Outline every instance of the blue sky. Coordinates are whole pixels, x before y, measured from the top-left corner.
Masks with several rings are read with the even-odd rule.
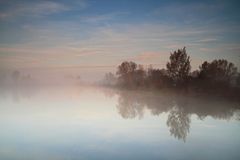
[[[6,1],[0,0],[0,68],[25,70],[37,68],[36,69],[62,68],[75,70],[71,73],[78,72],[83,68],[105,68],[100,70],[88,71],[93,73],[110,71],[124,60],[131,60],[143,64],[153,64],[157,67],[164,67],[169,57],[169,53],[186,45],[194,70],[205,60],[210,61],[214,59],[224,58],[235,63],[236,66],[240,67],[240,17],[239,9],[240,5],[238,1],[225,0],[201,1],[183,1],[139,0],[78,0],[74,1],[62,0],[55,1],[53,0],[42,1],[38,0],[12,0]]]

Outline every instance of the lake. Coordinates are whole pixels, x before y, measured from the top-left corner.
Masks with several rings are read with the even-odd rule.
[[[184,160],[188,159],[193,160],[240,160],[240,105],[239,101],[228,99],[218,96],[205,95],[183,91],[175,92],[166,90],[156,91],[131,91],[111,89],[99,87],[61,86],[63,87],[32,87],[34,88],[23,87],[1,88],[0,93],[0,160],[93,160],[98,159],[107,160],[140,159],[155,160]]]

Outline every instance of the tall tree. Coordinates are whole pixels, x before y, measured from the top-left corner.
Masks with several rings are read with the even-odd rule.
[[[169,76],[173,81],[175,85],[179,85],[187,82],[187,80],[188,80],[191,68],[190,62],[190,58],[187,54],[186,52],[186,48],[185,47],[182,49],[177,49],[179,50],[172,52],[169,59],[171,60],[166,65]]]

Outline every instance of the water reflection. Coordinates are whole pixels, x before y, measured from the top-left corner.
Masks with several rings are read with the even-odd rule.
[[[166,126],[168,127],[170,135],[185,142],[190,131],[191,125],[191,116],[196,115],[199,119],[203,120],[208,116],[212,117],[216,119],[220,119],[229,120],[234,117],[236,120],[240,120],[240,105],[239,101],[232,99],[216,96],[210,96],[206,94],[193,93],[185,91],[174,91],[170,90],[152,91],[136,91],[118,90],[102,88],[97,88],[98,91],[105,94],[105,96],[112,98],[117,97],[116,103],[117,102],[116,106],[110,106],[112,107],[116,107],[118,113],[122,118],[127,119],[143,119],[146,111],[150,111],[151,115],[155,116],[159,116],[163,113],[167,113]],[[18,103],[23,99],[30,99],[34,96],[41,92],[46,95],[46,90],[41,87],[16,87],[11,88],[7,87],[7,88],[1,87],[0,98],[5,99],[9,97],[16,103]],[[64,99],[70,102],[73,96],[77,96],[77,99],[81,99],[75,93],[75,92],[71,94],[72,90],[65,86],[65,90],[54,92],[49,93],[49,96],[53,97],[56,96],[59,98],[59,94],[62,93],[63,94],[61,99]],[[79,87],[74,91],[81,92],[84,90],[94,90],[89,97],[93,96],[96,89],[91,89],[88,87]],[[86,104],[92,101],[90,99],[86,99]],[[106,100],[100,99],[98,101],[104,101]],[[58,95],[55,95],[56,92]]]
[[[239,122],[231,119],[240,120],[239,101],[230,100],[219,97],[212,97],[205,95],[180,91],[162,90],[157,92],[149,91],[127,91],[93,87],[75,86],[43,87],[42,86],[28,87],[15,86],[13,87],[5,87],[0,88],[0,125],[1,129],[0,138],[0,159],[94,159],[177,159],[181,160],[190,159],[230,159],[234,160],[240,157],[238,150],[240,146],[239,133],[240,129]],[[215,120],[207,117],[212,117],[218,120]],[[231,120],[227,124],[225,120]],[[208,152],[211,147],[211,153]]]
[[[18,103],[22,99],[31,99],[36,93],[40,91],[41,87],[35,86],[20,86],[16,85],[8,86],[1,86],[0,84],[0,100],[8,98],[11,98],[14,102]]]
[[[236,118],[239,120],[239,112],[236,112],[240,109],[239,101],[234,100],[227,98],[215,96],[211,96],[204,94],[195,93],[191,93],[184,91],[178,91],[164,90],[156,92],[144,91],[118,91],[120,90],[114,92],[118,95],[118,101],[117,108],[120,115],[125,119],[130,118],[134,118],[138,117],[141,120],[144,116],[144,111],[149,110],[152,115],[159,115],[164,112],[168,112],[168,117],[166,123],[169,129],[170,134],[176,138],[181,139],[185,142],[190,129],[191,117],[192,113],[193,114],[197,115],[199,119],[203,120],[205,117],[210,116],[216,119],[223,119],[228,120],[232,118],[235,112]],[[111,93],[107,93],[108,96]],[[113,92],[112,90],[109,92]]]
[[[186,114],[183,109],[176,106],[174,107],[173,107],[169,113],[168,117],[167,122],[166,122],[170,132],[175,138],[182,139],[185,141],[188,133],[189,133],[190,123],[190,118],[189,114]]]

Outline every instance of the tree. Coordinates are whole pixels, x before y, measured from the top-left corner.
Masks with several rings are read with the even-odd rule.
[[[213,86],[229,86],[233,80],[237,73],[237,69],[234,65],[234,64],[223,59],[218,59],[220,60],[215,60],[209,63],[209,62],[206,61],[199,67],[200,69],[199,79],[204,80],[209,84]]]
[[[168,72],[164,69],[157,69],[149,68],[148,71],[148,76],[147,78],[149,86],[154,87],[160,88],[166,86],[168,86],[171,81],[168,76],[167,73]]]
[[[137,66],[137,64],[136,63],[131,61],[130,62],[124,61],[126,62],[122,62],[122,63],[119,67],[118,65],[118,69],[117,74],[121,76],[128,75],[126,74],[132,73],[136,70]]]
[[[104,84],[110,86],[114,86],[116,83],[116,78],[114,74],[110,72],[108,73],[106,73],[105,76],[104,80]]]
[[[129,86],[133,85],[133,75],[135,71],[137,68],[137,64],[131,61],[129,62],[126,61],[124,62],[120,65],[118,67],[117,73],[115,73],[119,76],[118,79],[119,82],[118,83],[122,85],[126,85]]]
[[[239,72],[237,78],[236,83],[239,87],[240,85],[240,74]]]
[[[135,86],[137,87],[141,87],[145,86],[146,73],[143,66],[142,65],[138,65],[138,68],[134,71],[133,76],[133,81]]]
[[[186,52],[186,48],[185,47],[182,49],[178,49],[178,50],[171,53],[170,58],[170,62],[167,63],[166,68],[167,66],[167,71],[169,76],[173,81],[175,85],[180,85],[186,83],[188,80],[191,68],[190,62],[190,58],[187,54]]]

